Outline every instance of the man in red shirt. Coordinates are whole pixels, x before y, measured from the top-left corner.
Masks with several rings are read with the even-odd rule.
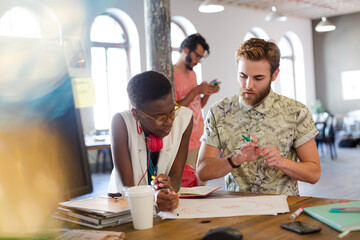
[[[177,62],[174,66],[174,81],[175,99],[179,105],[185,106],[189,108],[193,111],[193,131],[190,140],[187,163],[196,169],[196,163],[199,150],[201,144],[200,139],[203,133],[204,125],[202,114],[202,108],[207,102],[210,95],[219,91],[219,82],[215,80],[209,83],[205,81],[198,85],[195,72],[193,71],[193,67],[200,63],[201,59],[209,54],[209,46],[204,38],[198,33],[189,36],[181,43],[180,50],[180,56]]]

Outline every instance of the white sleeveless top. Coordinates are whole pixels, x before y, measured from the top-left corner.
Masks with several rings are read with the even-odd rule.
[[[163,174],[168,175],[170,171],[178,151],[181,142],[182,136],[188,126],[192,116],[192,111],[184,106],[181,106],[180,112],[174,120],[170,134],[163,138],[163,148],[160,150],[158,162],[158,168],[157,170],[158,174]],[[147,154],[145,142],[145,137],[144,133],[138,134],[137,130],[136,121],[130,111],[126,111],[120,113],[124,119],[127,128],[129,149],[132,165],[134,180],[134,184],[137,184],[145,173],[140,185],[148,185],[147,166]],[[123,185],[118,170],[116,169],[115,164],[111,174],[108,189],[108,193],[118,193],[123,191]]]

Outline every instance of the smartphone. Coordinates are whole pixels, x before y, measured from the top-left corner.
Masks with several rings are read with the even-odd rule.
[[[302,234],[318,232],[322,229],[320,227],[309,224],[304,222],[298,221],[293,221],[295,222],[291,222],[279,225],[282,227],[282,228],[296,232]]]

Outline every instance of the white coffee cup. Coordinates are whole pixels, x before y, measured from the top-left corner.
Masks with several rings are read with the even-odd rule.
[[[154,193],[155,191],[152,186],[138,186],[130,187],[126,189],[126,193],[128,197],[133,223],[134,228],[139,230],[144,229],[152,228],[153,224],[154,199]]]

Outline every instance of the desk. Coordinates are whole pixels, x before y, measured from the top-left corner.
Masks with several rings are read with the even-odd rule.
[[[85,145],[87,150],[97,150],[96,167],[96,172],[99,172],[100,156],[102,153],[103,157],[103,172],[105,172],[106,168],[106,163],[107,157],[105,156],[109,155],[110,164],[111,170],[113,167],[111,152],[110,137],[109,135],[91,135],[93,136],[86,135],[85,138]]]
[[[97,135],[91,135],[93,136],[86,135],[85,138],[85,143],[87,150],[95,150],[106,149],[110,149],[110,136],[108,135],[101,135],[95,136]]]
[[[275,239],[289,239],[293,240],[302,239],[309,239],[313,240],[324,239],[340,239],[336,236],[341,232],[335,230],[321,222],[304,213],[303,213],[295,219],[319,226],[323,229],[319,232],[306,235],[301,235],[281,228],[279,224],[289,222],[289,215],[302,205],[309,206],[314,206],[341,202],[345,200],[335,199],[330,199],[310,197],[289,196],[287,199],[290,211],[289,213],[281,214],[274,216],[261,215],[257,216],[245,216],[217,218],[190,219],[162,220],[159,218],[154,219],[154,228],[143,230],[134,230],[131,222],[130,223],[111,228],[107,228],[104,230],[123,231],[126,235],[126,239],[133,240],[154,239],[158,240],[165,239],[170,239],[174,240],[178,239],[187,240],[200,239],[211,229],[222,226],[227,225],[237,228],[242,232],[244,240]],[[218,198],[238,196],[253,196],[257,194],[245,193],[240,193],[221,191],[217,191],[208,196],[210,198]],[[355,232],[351,232],[343,239],[360,239],[360,231]],[[205,220],[212,221],[208,223],[200,223]]]

